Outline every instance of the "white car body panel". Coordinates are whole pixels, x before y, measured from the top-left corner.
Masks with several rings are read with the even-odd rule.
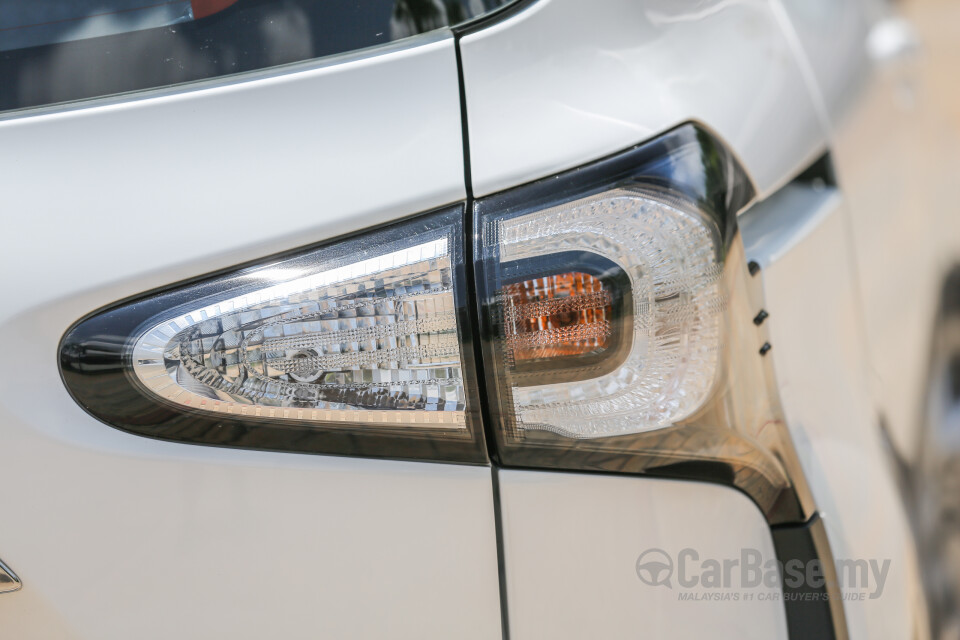
[[[500,638],[501,632],[493,500],[489,468],[232,450],[163,442],[121,432],[94,419],[75,403],[60,380],[56,352],[60,337],[76,319],[103,305],[178,280],[395,219],[464,198],[457,73],[450,34],[397,47],[205,87],[187,87],[137,99],[86,103],[65,111],[18,115],[0,123],[0,144],[7,244],[0,256],[0,334],[7,337],[0,379],[0,451],[5,451],[0,496],[0,557],[22,578],[24,589],[0,597],[0,636],[20,639],[243,638],[392,637]]]
[[[649,548],[663,549],[672,559],[685,548],[694,549],[702,559],[738,559],[745,548],[758,551],[765,560],[776,558],[770,532],[762,515],[751,500],[734,489],[702,483],[659,479],[525,471],[504,471],[499,473],[510,639],[519,640],[542,638],[577,640],[584,638],[701,638],[722,629],[729,637],[763,640],[787,639],[786,619],[782,600],[680,600],[681,591],[703,596],[720,591],[701,588],[683,590],[677,583],[676,565],[670,585],[647,585],[638,578],[635,567],[639,556]]]
[[[760,264],[772,349],[768,355],[773,361],[786,420],[836,558],[890,560],[890,568],[881,597],[845,603],[850,638],[908,638],[915,623],[911,588],[915,563],[908,526],[891,473],[891,461],[884,449],[868,384],[866,343],[862,336],[860,308],[843,201],[834,189],[819,192],[791,185],[741,216],[741,227],[747,256]]]
[[[955,264],[960,246],[960,228],[955,213],[955,169],[960,163],[960,140],[935,103],[920,71],[926,51],[909,24],[882,1],[838,2],[831,0],[782,0],[814,80],[811,90],[818,97],[830,135],[832,156],[847,203],[852,233],[850,250],[855,259],[864,315],[864,328],[870,351],[872,394],[899,453],[909,461],[917,460],[933,329],[945,273]]]
[[[106,99],[44,113],[18,112],[0,122],[0,139],[7,211],[16,211],[19,219],[55,235],[49,242],[52,251],[76,251],[96,242],[110,250],[92,250],[71,264],[72,292],[80,284],[99,293],[64,320],[64,327],[99,305],[182,279],[377,225],[464,199],[462,141],[456,64],[452,36],[429,36],[391,47],[207,83],[162,90],[130,100]],[[24,308],[53,296],[38,280],[8,279],[9,297]],[[9,273],[37,250],[22,244],[0,257],[0,268]],[[172,241],[174,231],[189,229],[195,243]],[[63,275],[60,266],[48,262],[50,280]],[[56,244],[61,237],[74,243],[68,247]]]
[[[480,196],[584,164],[650,138],[686,121],[698,121],[715,131],[738,154],[762,195],[770,193],[826,150],[820,119],[800,68],[775,12],[767,2],[664,0],[638,2],[631,0],[539,0],[524,11],[491,27],[461,38],[461,50],[469,127],[473,195]]]
[[[502,638],[494,495],[490,468],[235,450],[162,442],[120,432],[85,414],[60,381],[55,349],[74,321],[104,305],[188,278],[392,221],[467,198],[454,37],[445,31],[383,48],[221,80],[9,115],[0,120],[0,160],[8,241],[0,258],[0,332],[9,366],[0,369],[0,443],[7,480],[0,488],[0,557],[23,579],[23,590],[0,595],[0,635],[25,639],[238,638],[284,637]],[[937,211],[943,194],[912,207],[944,155],[918,166],[909,163],[913,130],[897,130],[903,106],[889,100],[903,83],[902,67],[876,73],[868,87],[852,80],[875,66],[863,52],[877,3],[793,0],[538,0],[515,14],[460,39],[473,196],[482,196],[588,163],[693,120],[715,132],[743,162],[761,201],[741,219],[747,257],[760,262],[774,363],[786,418],[836,558],[892,559],[882,598],[845,604],[851,639],[911,638],[921,614],[913,545],[878,427],[882,413],[901,452],[912,452],[939,273],[959,241],[929,237],[947,218]],[[498,472],[507,606],[511,638],[656,637],[787,637],[782,602],[679,601],[675,592],[641,584],[633,563],[651,546],[733,558],[745,546],[774,555],[769,526],[746,496],[722,486],[647,478],[505,470]],[[829,149],[839,171],[840,191],[811,192],[783,186]],[[920,261],[889,260],[891,246]],[[889,180],[909,167],[907,183]]]
[[[867,46],[860,34],[841,20],[833,52],[845,57],[829,78],[821,77],[833,56],[824,53],[812,63],[804,57],[803,38],[788,22],[794,12],[763,3],[623,3],[612,0],[590,4],[545,0],[492,28],[462,38],[473,192],[481,195],[567,169],[662,133],[680,122],[694,120],[717,132],[738,154],[764,200],[825,150],[834,112],[854,100],[858,87],[842,74],[863,71],[849,51]],[[894,559],[884,597],[847,606],[851,638],[908,638],[916,626],[918,589],[912,542],[879,430],[879,416],[870,383],[871,355],[863,333],[863,318],[849,211],[835,198],[808,212],[775,198],[762,211],[781,213],[748,243],[748,258],[765,254],[764,287],[768,301],[774,358],[787,418],[836,557]],[[838,21],[844,13],[863,24],[869,20],[862,7],[836,2],[843,6],[818,17]],[[927,350],[920,348],[914,369],[907,371],[917,391],[923,380],[917,369]],[[597,550],[579,548],[582,563]],[[889,297],[874,304],[874,313],[890,304]],[[511,486],[503,485],[500,499],[507,503]],[[817,89],[821,82],[832,91],[828,99]],[[889,213],[903,224],[902,208]],[[744,55],[743,46],[767,55]]]

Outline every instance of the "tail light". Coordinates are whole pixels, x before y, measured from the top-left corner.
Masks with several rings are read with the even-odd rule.
[[[477,409],[469,333],[465,333],[462,207],[458,207],[377,232],[324,246],[118,306],[79,323],[64,339],[60,357],[65,380],[82,406],[109,423],[139,434],[207,444],[374,456],[431,458],[462,462],[486,461]]]
[[[489,216],[481,230],[485,277],[492,296],[487,307],[495,335],[492,353],[509,431],[514,434],[542,429],[574,438],[597,438],[650,431],[677,423],[701,407],[714,387],[719,361],[723,296],[719,280],[722,245],[716,222],[660,193],[637,187],[617,188],[561,205],[512,217]],[[534,296],[531,302],[522,301],[529,290]],[[530,287],[530,282],[543,282],[542,287]]]
[[[760,297],[750,280],[736,228],[736,214],[752,197],[752,189],[736,162],[708,133],[686,126],[659,140],[580,169],[479,200],[474,205],[475,268],[488,404],[497,460],[504,466],[653,474],[713,480],[739,487],[754,499],[772,523],[806,519],[813,509],[783,420],[769,363],[761,354],[762,333],[753,323]]]
[[[734,159],[708,133],[688,124],[657,140],[573,171],[472,202],[471,265],[464,261],[464,209],[460,206],[120,304],[80,321],[62,340],[61,363],[64,380],[78,402],[97,418],[132,433],[182,441],[261,449],[482,463],[490,456],[504,466],[655,474],[712,480],[739,487],[756,501],[771,523],[806,520],[813,510],[783,419],[761,332],[754,324],[760,297],[749,276],[736,226],[736,212],[752,199],[752,189]],[[480,417],[480,383],[486,390],[486,440]]]

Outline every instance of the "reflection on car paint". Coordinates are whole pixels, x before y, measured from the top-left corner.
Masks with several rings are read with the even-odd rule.
[[[106,0],[40,0],[26,4],[17,0],[0,0],[0,107],[4,111],[155,88],[255,70],[349,52],[464,23],[507,4],[514,0],[239,0]]]

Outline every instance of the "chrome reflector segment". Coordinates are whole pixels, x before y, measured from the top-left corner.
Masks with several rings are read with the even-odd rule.
[[[5,593],[19,590],[22,586],[21,582],[14,572],[1,561],[0,562],[0,593]]]
[[[509,219],[493,219],[483,229],[484,254],[498,256],[500,276],[510,270],[510,263],[570,252],[598,254],[619,266],[628,275],[632,305],[632,330],[626,359],[610,372],[579,380],[524,386],[513,380],[518,345],[548,354],[552,345],[558,353],[568,351],[571,339],[592,346],[609,334],[605,318],[592,316],[570,327],[518,334],[512,327],[516,318],[529,314],[525,307],[516,307],[515,285],[503,284],[497,299],[504,329],[503,342],[506,384],[511,387],[515,427],[518,431],[545,430],[572,438],[594,438],[642,432],[670,426],[690,416],[705,404],[715,383],[720,355],[723,295],[720,283],[722,244],[715,223],[688,204],[672,196],[642,189],[616,189],[551,208]],[[605,308],[610,297],[599,288],[549,300],[557,309]],[[575,271],[577,265],[565,265],[565,271]]]
[[[449,238],[442,237],[361,260],[318,263],[315,269],[305,269],[301,260],[294,269],[280,263],[252,276],[265,279],[263,284],[234,297],[202,306],[153,323],[136,338],[132,352],[132,365],[137,381],[149,392],[182,408],[242,417],[324,423],[365,424],[466,429],[464,384],[462,373]]]

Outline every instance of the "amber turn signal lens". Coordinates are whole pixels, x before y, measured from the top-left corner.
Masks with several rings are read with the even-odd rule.
[[[612,298],[599,278],[580,272],[568,272],[505,285],[501,291],[504,314],[505,344],[508,357],[515,362],[566,356],[578,356],[604,350],[611,335]]]

